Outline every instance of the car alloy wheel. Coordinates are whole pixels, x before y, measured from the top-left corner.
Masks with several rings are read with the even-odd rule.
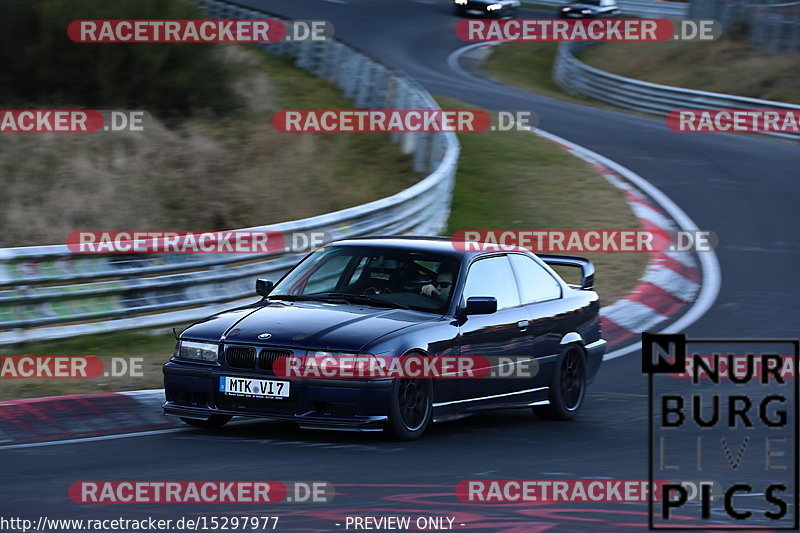
[[[412,378],[414,379],[398,379],[394,384],[389,427],[390,432],[393,437],[400,440],[415,440],[421,436],[430,422],[432,415],[432,382],[427,379]]]
[[[561,390],[561,397],[566,410],[573,411],[579,408],[582,402],[585,389],[585,367],[581,350],[576,347],[572,347],[565,355],[561,368],[560,386]]]
[[[583,348],[576,344],[569,344],[563,348],[552,374],[550,385],[549,405],[534,406],[534,412],[541,418],[551,420],[571,420],[576,416],[584,401],[586,390],[586,366]]]

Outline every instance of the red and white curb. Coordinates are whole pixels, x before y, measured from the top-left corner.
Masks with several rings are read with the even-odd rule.
[[[695,254],[683,253],[662,253],[652,254],[644,275],[630,294],[621,300],[601,309],[601,321],[604,336],[609,342],[611,350],[604,356],[605,361],[636,351],[640,344],[632,341],[643,331],[657,331],[663,333],[682,332],[702,316],[714,304],[720,289],[721,279],[719,263],[715,253],[710,251]],[[699,229],[692,219],[663,192],[633,171],[598,153],[541,129],[531,129],[532,133],[556,143],[573,154],[592,164],[613,184],[621,189],[644,228],[691,231]],[[474,51],[474,61],[481,62],[489,55],[492,46],[503,44],[500,42],[470,44],[454,51],[447,57],[447,64],[455,72],[466,77],[475,78],[460,65],[461,56]],[[665,326],[655,328],[683,311],[680,316]]]
[[[161,408],[164,401],[164,389],[62,396],[4,401],[0,402],[0,449],[6,448],[35,446],[45,442],[68,442],[73,439],[88,440],[98,440],[122,433],[134,432],[138,434],[173,428],[181,425],[177,418],[164,416]]]
[[[612,346],[629,339],[636,334],[650,329],[680,311],[694,300],[699,292],[701,274],[694,256],[687,252],[652,252],[644,275],[628,296],[601,310],[601,321],[604,335]],[[593,165],[612,183],[622,190],[635,215],[646,230],[671,232],[678,229],[672,221],[629,184],[621,180],[616,174],[595,162]]]
[[[670,331],[677,331],[695,320],[713,303],[719,290],[720,279],[718,262],[713,252],[696,253],[664,251],[651,253],[649,262],[642,277],[629,295],[601,309],[601,328],[610,348],[618,347],[645,331],[649,331],[687,308],[691,310],[680,321],[670,325]],[[533,133],[549,140],[592,165],[613,185],[621,190],[643,229],[671,233],[677,230],[697,230],[693,222],[668,198],[638,175],[601,155],[550,133],[536,129]],[[634,344],[623,349],[613,350],[607,354],[606,360],[633,351],[639,345]]]

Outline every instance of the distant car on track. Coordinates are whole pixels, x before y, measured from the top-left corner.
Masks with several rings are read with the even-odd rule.
[[[461,16],[476,16],[486,18],[499,18],[508,17],[512,18],[516,17],[518,8],[521,4],[520,0],[454,0],[453,7],[455,14]]]
[[[573,19],[583,19],[608,18],[616,16],[620,14],[620,9],[616,0],[580,0],[565,3],[559,10],[559,14],[560,18]]]
[[[576,257],[536,255],[523,250],[475,249],[468,251],[445,238],[421,237],[357,238],[329,244],[307,256],[276,284],[258,279],[255,291],[264,298],[256,303],[223,312],[193,324],[181,333],[173,355],[163,368],[166,399],[164,411],[196,426],[221,427],[234,416],[288,419],[305,428],[374,431],[388,429],[397,439],[417,439],[430,423],[461,418],[487,409],[532,407],[541,418],[572,420],[585,401],[586,388],[600,367],[606,344],[600,334],[598,295],[591,290],[595,271],[590,261]],[[387,358],[401,363],[411,356],[428,361],[448,357],[508,356],[507,370],[522,362],[534,363],[535,373],[500,374],[494,365],[484,368],[493,372],[485,377],[430,377],[288,378],[276,370],[279,359],[323,357],[340,360]],[[580,267],[581,286],[567,284],[549,265]]]

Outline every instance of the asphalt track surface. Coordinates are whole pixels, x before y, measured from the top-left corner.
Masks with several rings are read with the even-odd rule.
[[[538,421],[528,410],[496,412],[431,427],[421,441],[406,443],[387,442],[381,435],[302,431],[289,424],[277,422],[246,422],[213,432],[185,429],[128,438],[0,451],[0,516],[80,518],[219,515],[230,512],[282,516],[278,531],[343,530],[345,515],[455,516],[455,529],[491,531],[639,531],[647,525],[647,504],[626,503],[487,505],[462,503],[453,495],[456,484],[463,479],[575,479],[586,478],[647,479],[647,385],[638,351],[604,363],[579,419],[568,423]],[[744,136],[672,133],[661,120],[557,101],[452,70],[446,61],[452,52],[465,45],[453,33],[456,22],[447,3],[388,0],[240,0],[245,4],[297,19],[325,19],[333,22],[338,36],[414,77],[434,95],[448,96],[491,109],[532,109],[539,115],[541,128],[598,152],[635,171],[667,194],[702,228],[718,234],[722,284],[715,306],[686,331],[690,337],[786,338],[799,336],[800,316],[796,311],[798,266],[800,262],[800,183],[800,153],[796,146]],[[153,480],[233,479],[325,480],[338,486],[336,499],[326,505],[77,505],[69,499],[66,488],[76,480]],[[525,17],[548,17],[552,14],[525,11]],[[677,448],[685,449],[690,443],[678,438]]]

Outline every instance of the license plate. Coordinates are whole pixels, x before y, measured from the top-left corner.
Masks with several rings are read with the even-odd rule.
[[[227,395],[278,399],[289,397],[290,383],[286,381],[266,380],[238,377],[220,376],[219,390]]]

